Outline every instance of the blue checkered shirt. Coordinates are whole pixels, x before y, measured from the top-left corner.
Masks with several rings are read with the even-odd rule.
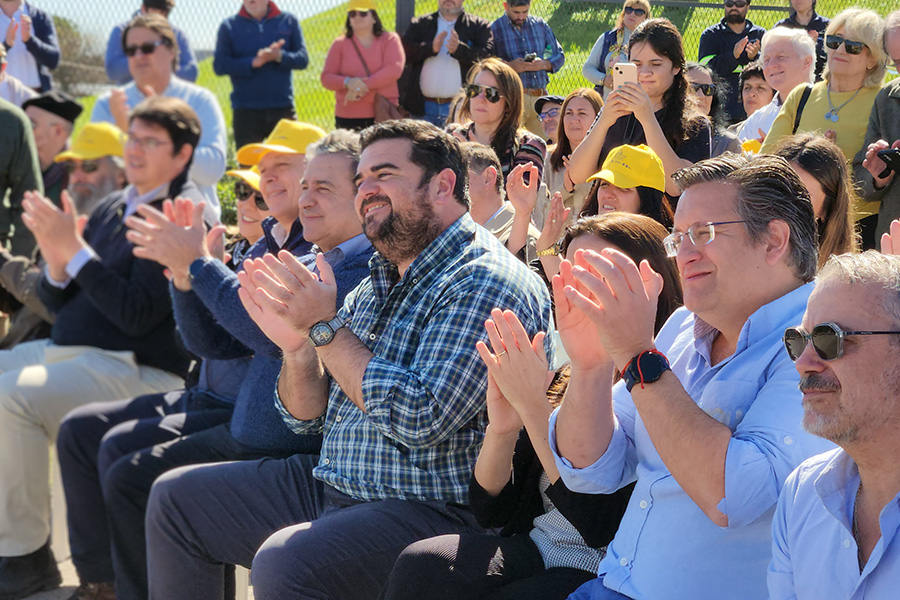
[[[468,504],[468,485],[487,422],[485,405],[486,369],[475,348],[476,340],[487,340],[484,325],[493,307],[511,309],[519,316],[530,335],[552,328],[550,298],[545,285],[489,233],[466,214],[449,227],[416,258],[401,280],[395,267],[377,253],[370,261],[371,275],[347,296],[340,313],[351,330],[375,355],[365,369],[362,386],[366,412],[361,411],[332,379],[326,413],[313,421],[299,421],[287,413],[276,393],[276,405],[290,428],[297,433],[324,431],[323,445],[314,477],[359,500],[403,499],[438,500]],[[553,365],[553,348],[548,344],[548,357]]]
[[[496,56],[506,61],[523,58],[529,53],[535,53],[537,57],[548,60],[552,66],[551,72],[555,73],[563,66],[565,59],[563,51],[548,23],[537,17],[529,16],[520,29],[514,26],[505,14],[492,23],[491,28],[495,42]],[[519,73],[524,88],[545,89],[549,83],[548,70],[530,72]]]

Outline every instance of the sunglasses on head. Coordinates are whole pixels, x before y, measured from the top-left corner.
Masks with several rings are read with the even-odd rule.
[[[646,15],[645,9],[628,6],[623,9],[625,15],[633,14],[639,17]]]
[[[370,11],[368,10],[348,10],[348,17],[353,18],[358,17],[363,18],[369,15]]]
[[[465,89],[466,97],[470,99],[477,97],[483,92],[486,100],[492,104],[499,102],[502,96],[500,92],[497,88],[475,84],[466,84]]]
[[[124,51],[127,57],[134,57],[139,51],[143,55],[149,55],[154,53],[159,46],[165,45],[165,40],[160,40],[155,42],[150,42],[142,44],[136,45],[125,46]]]
[[[745,0],[728,0],[723,4],[727,8],[731,8],[733,7],[742,8],[750,4]]]
[[[816,354],[823,360],[829,361],[841,358],[843,354],[843,341],[845,337],[859,335],[900,335],[899,331],[843,331],[836,323],[828,322],[814,326],[812,332],[808,334],[798,327],[787,328],[784,334],[783,339],[787,352],[792,361],[797,361],[809,342],[812,342]]]
[[[866,45],[864,42],[848,40],[838,35],[827,35],[825,39],[825,45],[830,49],[837,50],[843,43],[847,54],[856,55],[861,54]]]
[[[73,162],[67,162],[66,169],[70,176],[79,170],[86,174],[90,174],[96,172],[100,167],[100,163],[96,159],[91,161],[81,161],[80,164]]]
[[[268,211],[269,209],[261,193],[260,193],[243,181],[237,181],[234,186],[234,193],[237,200],[243,202],[253,198],[257,207],[261,210]]]
[[[690,85],[695,92],[700,91],[704,96],[711,97],[716,93],[717,89],[715,84],[697,83],[692,82]]]

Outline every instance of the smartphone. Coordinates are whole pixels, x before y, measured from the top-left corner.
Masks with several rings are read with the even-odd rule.
[[[891,171],[900,172],[900,149],[893,148],[889,148],[877,152],[877,156],[887,165],[885,170],[878,176],[882,177],[886,177]]]
[[[628,83],[638,84],[637,71],[636,64],[628,62],[630,63],[616,63],[613,67],[613,85],[614,89]]]
[[[524,60],[526,62],[532,62],[536,60],[537,58],[537,54],[535,53],[529,53],[525,55]]]

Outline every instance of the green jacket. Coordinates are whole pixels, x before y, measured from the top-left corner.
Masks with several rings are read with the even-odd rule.
[[[0,99],[0,245],[9,249],[15,255],[30,256],[35,246],[34,238],[24,225],[21,218],[21,202],[26,191],[36,190],[43,193],[42,176],[30,121],[22,110],[5,100]]]

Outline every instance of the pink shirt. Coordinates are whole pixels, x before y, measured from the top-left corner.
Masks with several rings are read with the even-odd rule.
[[[366,64],[371,75],[367,77],[365,68],[353,46],[353,42],[344,36],[337,38],[331,46],[326,57],[320,81],[324,87],[335,92],[336,100],[335,115],[342,118],[357,119],[373,118],[375,114],[374,109],[374,101],[376,92],[395,102],[400,98],[397,83],[405,65],[405,55],[400,37],[396,33],[387,31],[374,38],[372,45],[367,48],[357,42],[360,51],[365,58]],[[344,87],[345,77],[361,77],[370,91],[358,101],[345,103],[347,91]]]

